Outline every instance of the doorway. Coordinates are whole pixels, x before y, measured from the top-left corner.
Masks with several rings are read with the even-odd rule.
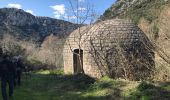
[[[73,55],[73,62],[74,72],[75,74],[79,73],[83,73],[83,50],[81,49],[75,49]]]

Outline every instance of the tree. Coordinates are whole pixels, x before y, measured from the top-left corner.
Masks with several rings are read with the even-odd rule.
[[[68,14],[67,16],[64,16],[64,18],[68,19],[69,22],[70,20],[70,19],[74,19],[75,20],[71,20],[71,21],[72,21],[79,25],[78,29],[76,30],[78,30],[78,34],[76,36],[70,37],[68,38],[71,38],[76,41],[77,41],[76,44],[79,47],[75,49],[78,49],[78,52],[74,52],[75,48],[72,48],[71,45],[72,45],[70,40],[68,39],[66,39],[66,43],[69,47],[69,51],[70,49],[72,53],[78,56],[80,63],[80,65],[82,68],[83,69],[82,61],[81,56],[82,42],[84,42],[87,40],[85,38],[84,41],[82,41],[82,37],[88,33],[88,31],[84,32],[81,31],[88,30],[93,27],[91,25],[94,23],[97,17],[96,12],[95,14],[94,8],[90,3],[88,0],[68,0],[68,1],[70,5],[69,9],[71,10],[67,10]],[[83,27],[86,29],[82,29],[81,27],[87,24],[87,23],[89,24],[87,25],[92,27]],[[84,73],[84,70],[81,72]]]
[[[25,49],[20,46],[22,45],[18,44],[20,43],[16,41],[18,40],[12,36],[8,34],[4,34],[3,38],[1,42],[1,47],[4,54],[7,54],[11,56],[11,57],[24,55],[25,51]]]

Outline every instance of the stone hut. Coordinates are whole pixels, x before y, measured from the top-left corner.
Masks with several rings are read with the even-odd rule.
[[[113,19],[111,20],[103,21],[92,25],[86,26],[79,28],[71,33],[69,37],[66,39],[66,43],[65,43],[63,52],[64,62],[64,72],[67,74],[72,74],[83,73],[92,77],[99,78],[105,75],[109,75],[110,77],[117,78],[123,78],[133,80],[138,80],[150,78],[153,72],[154,68],[154,58],[153,47],[151,43],[145,34],[132,22],[128,20],[122,19]]]

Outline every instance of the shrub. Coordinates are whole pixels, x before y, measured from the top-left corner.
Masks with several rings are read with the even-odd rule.
[[[33,70],[47,69],[42,65],[44,64],[35,58],[29,58],[31,59],[27,59],[25,62],[25,63],[27,67],[28,72],[30,70],[34,71]]]
[[[154,35],[154,37],[155,39],[159,37],[159,33],[158,35],[159,31],[159,29],[155,24],[152,29],[152,31]]]
[[[153,85],[148,83],[145,81],[144,81],[140,83],[137,89],[140,91],[145,91],[147,89],[153,89],[155,87]]]

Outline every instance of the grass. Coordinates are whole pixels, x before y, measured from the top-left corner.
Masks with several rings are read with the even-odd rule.
[[[147,82],[134,82],[122,80],[117,80],[111,79],[107,77],[104,77],[99,80],[95,80],[91,78],[88,76],[80,74],[76,75],[65,75],[64,76],[63,71],[38,71],[40,72],[35,72],[30,75],[23,75],[23,81],[21,86],[16,88],[14,92],[14,96],[12,100],[118,100],[122,99],[129,100],[148,100],[157,99],[166,100],[170,99],[170,83],[168,83],[158,86],[156,86]],[[0,100],[2,98],[0,94]]]
[[[166,86],[163,86],[159,87],[149,83],[145,82],[141,82],[137,88],[136,91],[135,91],[131,93],[131,97],[129,97],[133,100],[140,100],[138,99],[143,100],[156,100],[154,99],[159,100],[169,100],[170,98],[170,93],[169,88],[165,87],[167,88],[163,88]],[[168,82],[168,86],[170,85]],[[167,83],[166,84],[167,86]]]

